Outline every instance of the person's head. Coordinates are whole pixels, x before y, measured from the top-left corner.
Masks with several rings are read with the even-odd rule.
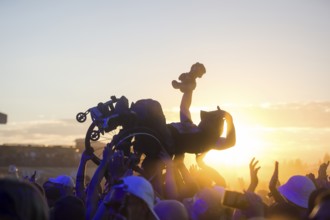
[[[18,169],[15,165],[9,165],[8,170],[8,176],[11,177],[15,178],[19,178]]]
[[[330,190],[326,190],[328,191],[324,191],[318,195],[315,201],[315,205],[312,211],[309,216],[311,220],[326,220],[330,219]]]
[[[55,202],[54,206],[51,210],[51,220],[73,220],[71,219],[78,220],[84,220],[85,218],[85,211],[86,213],[85,207],[82,201],[78,198],[74,196],[70,195],[60,199]]]
[[[113,210],[125,216],[129,220],[142,219],[155,220],[159,219],[153,209],[155,200],[154,193],[153,189],[151,185],[147,180],[142,177],[136,176],[130,176],[123,178],[121,183],[114,186],[112,188],[105,199],[105,204],[108,208]]]
[[[187,220],[189,219],[187,211],[183,204],[181,202],[174,200],[162,200],[155,205],[154,210],[161,220]]]
[[[47,200],[49,207],[52,207],[56,201],[57,200],[62,197],[68,196],[69,195],[73,195],[74,186],[74,182],[72,178],[69,176],[65,175],[61,175],[54,178],[49,178],[49,180],[44,183],[43,186]]]
[[[219,192],[214,189],[210,188],[205,188],[196,193],[194,197],[193,198],[193,204],[190,208],[189,213],[191,217],[191,218],[201,220],[209,220],[218,219],[220,218],[223,207],[221,203],[221,197]]]
[[[214,138],[218,138],[222,134],[224,127],[224,116],[225,112],[218,107],[218,109],[214,111],[200,111],[200,116],[201,120],[198,126],[201,130],[207,131],[208,134],[214,136]]]
[[[279,187],[278,186],[278,190],[288,201],[297,206],[307,210],[308,206],[308,201],[311,194],[316,188],[314,184],[309,178],[305,176],[296,175],[291,177],[290,177],[288,181],[284,184]]]
[[[63,193],[66,193],[68,195],[73,194],[74,186],[75,188],[74,179],[73,181],[72,177],[65,175],[60,175],[55,178],[49,178],[49,182],[54,184],[54,186],[59,187],[61,187],[63,189]]]
[[[308,205],[308,214],[310,214],[314,208],[316,204],[317,200],[321,194],[327,191],[327,189],[325,188],[319,188],[315,190],[314,190],[311,194],[309,198]]]
[[[206,70],[203,64],[196,62],[198,63],[193,64],[191,67],[190,73],[193,73],[195,76],[200,78],[201,77],[206,73]]]
[[[48,208],[46,202],[44,198],[39,191],[30,183],[17,180],[13,179],[0,179],[0,219],[11,220],[48,220]]]
[[[288,203],[283,203],[276,203],[269,207],[266,214],[267,220],[300,220],[300,210],[296,207]]]

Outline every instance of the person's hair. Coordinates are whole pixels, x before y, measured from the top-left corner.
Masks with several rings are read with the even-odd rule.
[[[221,197],[220,195],[215,189],[211,188],[204,188],[195,194],[194,199],[194,203],[193,207],[195,213],[198,213],[198,219],[201,220],[209,220],[218,219],[220,218],[223,207],[221,203]]]
[[[61,190],[60,188],[53,186],[51,186],[47,185],[47,182],[43,184],[43,188],[45,192],[45,196],[47,200],[47,201],[49,207],[53,207],[53,206],[57,200],[61,198],[62,195]]]
[[[292,205],[288,203],[282,202],[284,203],[276,203],[271,206],[267,209],[266,216],[267,217],[277,216],[281,216],[290,217],[290,218],[299,220],[300,218],[300,211],[297,207]]]
[[[85,219],[85,207],[81,199],[71,195],[64,197],[56,201],[54,206],[51,210],[51,220],[70,220],[72,219],[77,220],[81,220]]]
[[[17,220],[48,220],[48,207],[44,198],[41,194],[39,190],[35,188],[32,184],[15,179],[0,179],[0,219]]]
[[[160,219],[161,220],[188,220],[189,218],[187,211],[183,204],[181,202],[174,200],[162,200],[157,204],[155,205],[154,210]]]

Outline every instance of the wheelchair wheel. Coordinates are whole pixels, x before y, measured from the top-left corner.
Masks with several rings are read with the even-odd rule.
[[[157,134],[149,129],[142,127],[138,127],[130,129],[125,129],[125,131],[120,132],[116,138],[114,150],[123,150],[126,155],[128,152],[132,153],[138,157],[138,160],[136,164],[137,168],[137,171],[150,181],[152,181],[157,174],[157,165],[161,162],[158,155],[161,150],[165,151],[164,145],[162,141]]]
[[[100,131],[97,125],[93,122],[89,127],[86,133],[85,140],[85,149],[90,152],[93,153],[94,156],[92,160],[96,165],[99,165],[102,158],[102,156],[103,150],[106,145],[107,144],[111,142],[114,136],[118,134],[121,129],[121,126],[116,127],[118,128],[113,129],[108,132]]]

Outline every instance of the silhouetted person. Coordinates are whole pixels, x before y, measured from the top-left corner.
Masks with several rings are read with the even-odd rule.
[[[218,108],[217,110],[208,112],[204,111],[201,111],[201,121],[197,127],[191,119],[190,107],[192,102],[192,97],[193,91],[196,87],[196,77],[200,78],[205,74],[206,70],[203,64],[197,63],[192,66],[190,72],[188,73],[181,74],[179,78],[182,82],[173,81],[172,85],[175,89],[179,89],[183,93],[180,106],[180,123],[171,123],[171,130],[173,135],[175,148],[175,153],[201,153],[213,149],[221,150],[229,148],[235,145],[236,141],[236,135],[232,117],[229,113]],[[227,132],[226,137],[220,137],[223,131],[224,121],[227,123]]]

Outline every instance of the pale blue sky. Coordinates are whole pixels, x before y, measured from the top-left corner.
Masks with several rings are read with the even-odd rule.
[[[214,107],[226,103],[252,103],[330,100],[330,1],[283,0],[271,1],[150,1],[32,1],[26,2],[1,0],[0,5],[0,72],[1,76],[0,99],[0,111],[9,114],[9,122],[31,121],[39,119],[72,119],[78,111],[85,110],[101,101],[106,101],[110,95],[126,95],[131,102],[141,98],[153,98],[159,100],[165,108],[169,109],[179,105],[180,93],[171,88],[170,82],[197,61],[204,63],[208,72],[198,83],[193,105]]]

